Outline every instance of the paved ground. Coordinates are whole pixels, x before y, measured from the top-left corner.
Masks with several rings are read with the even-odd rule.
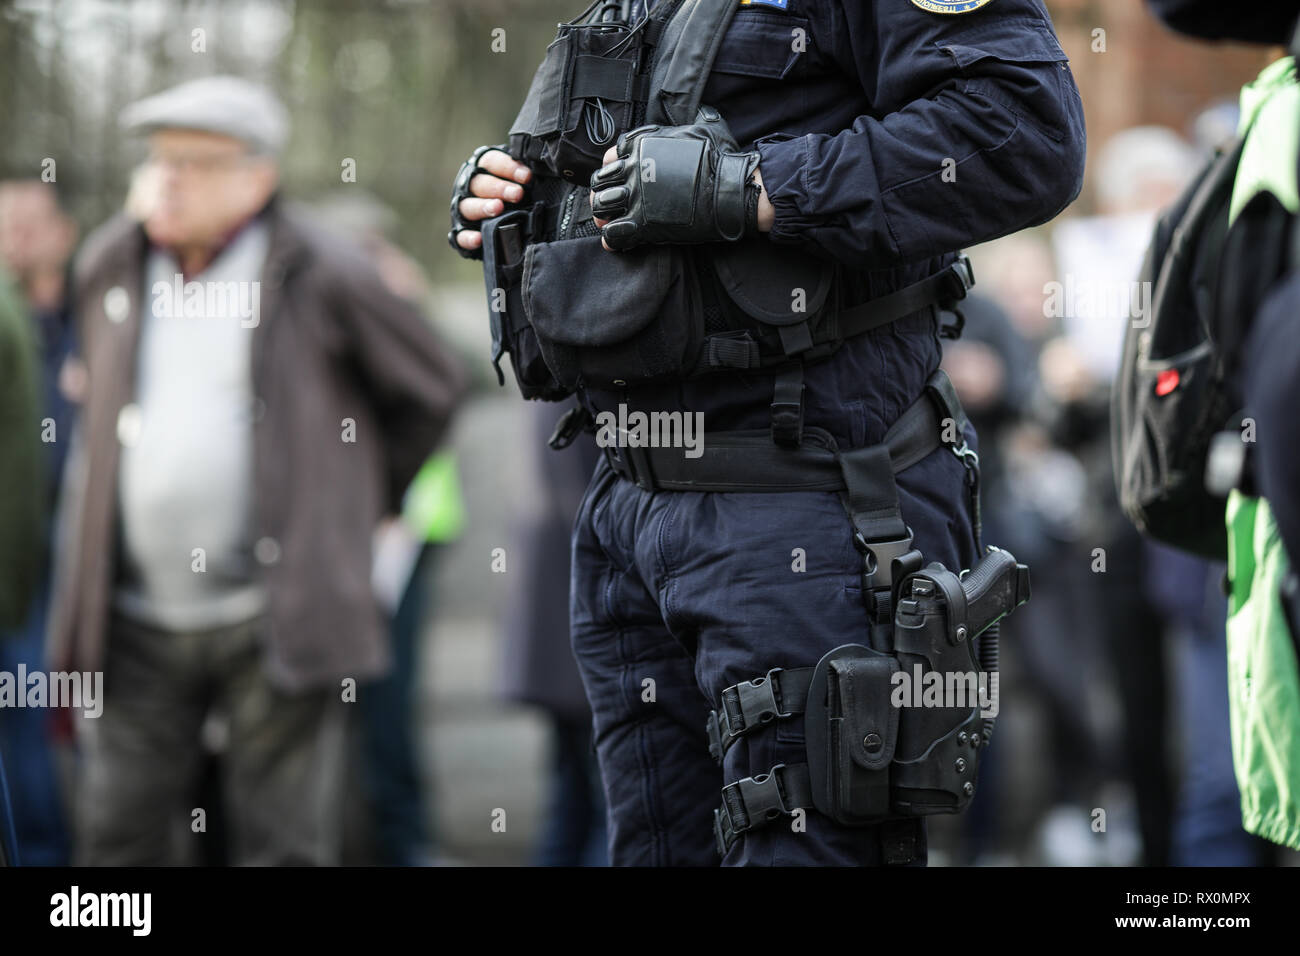
[[[448,549],[435,573],[436,613],[430,618],[420,679],[420,711],[423,761],[431,784],[433,812],[442,850],[451,857],[474,863],[523,863],[535,836],[542,803],[545,764],[549,746],[548,728],[538,711],[504,702],[498,694],[501,647],[499,619],[512,578],[491,572],[492,548],[508,546],[511,521],[534,502],[526,475],[517,465],[524,406],[512,382],[500,389],[494,382],[476,393],[459,418],[452,441],[457,450],[469,519],[464,537]],[[468,288],[448,294],[438,312],[448,334],[476,361],[480,375],[487,366],[486,317],[482,289]],[[493,812],[505,810],[505,832],[492,831]]]

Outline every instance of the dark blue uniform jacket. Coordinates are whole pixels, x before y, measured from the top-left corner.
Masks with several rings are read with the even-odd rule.
[[[740,7],[721,47],[702,99],[720,111],[744,148],[758,147],[761,173],[776,214],[770,240],[839,260],[851,267],[849,303],[880,295],[937,271],[958,249],[1049,220],[1074,200],[1081,186],[1086,151],[1082,102],[1047,14],[1038,0],[995,0],[971,12],[953,15],[930,12],[904,0],[753,0]],[[806,423],[821,426],[846,445],[872,444],[919,394],[941,355],[934,318],[921,316],[857,338],[807,372]],[[771,376],[745,374],[590,395],[596,409],[625,401],[633,408],[703,410],[707,430],[767,427]]]

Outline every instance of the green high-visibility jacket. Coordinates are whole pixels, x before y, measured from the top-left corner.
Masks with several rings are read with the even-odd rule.
[[[1233,491],[1226,510],[1231,591],[1227,624],[1229,698],[1233,760],[1241,797],[1244,829],[1277,843],[1300,850],[1300,668],[1279,596],[1279,587],[1288,569],[1288,559],[1267,501]],[[1273,62],[1241,92],[1242,128],[1249,129],[1231,200],[1230,217],[1234,218],[1256,192],[1268,190],[1294,215],[1300,207],[1296,178],[1297,146],[1300,136],[1300,91],[1292,57]]]
[[[405,493],[402,518],[420,540],[432,543],[446,543],[458,538],[464,527],[466,517],[455,454],[447,449],[429,457]]]

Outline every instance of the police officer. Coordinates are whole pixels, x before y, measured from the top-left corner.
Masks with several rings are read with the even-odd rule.
[[[944,270],[961,248],[1052,219],[1081,189],[1085,147],[1081,101],[1049,19],[1039,0],[739,0],[701,97],[723,120],[635,130],[622,137],[592,180],[592,210],[609,257],[646,246],[766,240],[774,248],[839,264],[841,303],[868,303]],[[616,451],[606,450],[578,514],[573,540],[572,642],[594,713],[594,733],[609,809],[611,861],[620,865],[683,865],[729,865],[862,865],[925,863],[922,820],[842,826],[783,787],[774,811],[746,815],[739,781],[771,784],[774,769],[807,761],[803,720],[782,718],[730,742],[718,771],[703,720],[726,690],[777,669],[809,668],[838,645],[866,642],[870,627],[863,556],[888,564],[890,553],[857,547],[843,494],[828,490],[667,491],[650,480],[631,480]],[[648,384],[582,388],[581,399],[592,413],[624,411],[701,413],[710,434],[778,428],[777,410],[795,408],[794,437],[819,429],[842,451],[879,446],[892,425],[920,400],[940,361],[941,314],[930,305],[843,342],[830,357],[808,365],[783,400],[772,375],[759,371]],[[956,570],[973,566],[977,545],[970,493],[972,454],[939,446],[896,474],[897,507],[924,559]],[[454,205],[452,243],[473,257],[483,242],[476,227],[521,202],[535,173],[499,149],[481,152]],[[667,141],[703,142],[700,173],[683,177],[662,161],[649,176],[644,158]]]

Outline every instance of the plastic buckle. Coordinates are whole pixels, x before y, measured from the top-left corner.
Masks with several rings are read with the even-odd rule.
[[[905,538],[900,539],[868,542],[859,531],[854,533],[854,545],[864,557],[864,586],[871,591],[888,589],[892,587],[892,566],[894,561],[912,550],[913,532],[909,525]]]
[[[585,429],[591,421],[590,413],[583,406],[576,406],[566,411],[560,419],[548,441],[548,446],[556,451],[569,447],[580,433]]]
[[[784,769],[785,764],[777,764],[768,772],[736,781],[722,788],[723,792],[723,804],[732,830],[736,833],[742,833],[759,825],[791,812],[785,805],[779,785],[777,771]],[[743,825],[738,825],[731,817],[730,805],[726,798],[728,790],[739,794],[739,803],[746,817]]]
[[[778,718],[793,716],[789,713],[782,713],[776,697],[776,687],[773,676],[783,668],[774,668],[769,670],[765,676],[736,684],[734,688],[737,692],[743,725],[741,733]]]
[[[951,265],[951,267],[961,283],[963,288],[963,298],[976,283],[971,262],[968,256],[964,253],[959,253]]]

